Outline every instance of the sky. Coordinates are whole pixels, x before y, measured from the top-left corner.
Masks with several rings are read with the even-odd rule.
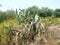
[[[5,11],[9,9],[10,10],[11,9],[15,10],[16,9],[24,9],[35,5],[36,6],[40,8],[43,7],[47,7],[53,9],[60,8],[60,0],[0,0],[0,10],[1,10]]]

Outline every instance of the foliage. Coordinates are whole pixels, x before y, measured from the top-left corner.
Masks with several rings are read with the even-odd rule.
[[[60,9],[56,9],[54,12],[55,16],[56,17],[60,17]]]
[[[34,17],[35,14],[37,14],[41,17],[49,17],[53,16],[56,17],[60,17],[60,9],[54,9],[56,10],[50,9],[47,7],[38,8],[37,6],[31,6],[33,7],[28,7],[30,8],[20,10],[20,14],[21,12],[25,14],[24,15],[22,14],[24,17],[27,17],[27,15],[30,17]],[[4,12],[2,11],[0,11],[0,23],[4,21],[4,20],[13,19],[17,16],[14,15],[16,15],[16,11],[12,10],[8,10]]]
[[[12,9],[11,11],[9,10],[5,12],[1,11],[0,12],[0,23],[6,20],[10,19],[14,19],[15,17],[15,13]]]
[[[9,41],[10,41],[10,37],[9,36],[12,36],[10,35],[12,32],[11,29],[9,28],[11,26],[12,27],[12,26],[16,26],[16,28],[19,22],[21,24],[22,23],[22,24],[26,24],[28,22],[28,23],[31,23],[29,22],[30,21],[30,18],[34,17],[35,16],[35,14],[38,14],[42,22],[42,21],[46,28],[47,26],[50,26],[50,25],[59,25],[60,24],[60,18],[59,17],[60,17],[60,9],[53,10],[48,8],[41,8],[40,10],[38,7],[34,6],[33,7],[30,7],[25,10],[24,8],[23,10],[20,10],[20,14],[19,15],[16,15],[16,12],[14,10],[8,10],[4,12],[3,11],[0,11],[0,45],[5,45],[8,44]],[[28,36],[25,34],[25,36],[28,38]],[[19,21],[16,21],[16,19]],[[24,25],[23,25],[23,28],[24,28]],[[29,36],[33,34],[30,34]],[[22,15],[22,17],[20,17]],[[24,40],[25,41],[26,39]],[[24,13],[22,14],[22,13]],[[20,25],[19,25],[20,26]],[[29,28],[29,27],[28,27]],[[32,33],[32,32],[31,32]],[[23,38],[24,38],[24,37]]]

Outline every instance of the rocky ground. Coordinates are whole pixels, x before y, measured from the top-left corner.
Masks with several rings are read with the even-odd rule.
[[[35,39],[36,39],[34,43],[30,44],[33,45],[60,45],[60,26],[59,25],[57,26],[51,26],[47,27],[47,32],[46,30],[45,36],[40,37],[38,36],[35,37]]]

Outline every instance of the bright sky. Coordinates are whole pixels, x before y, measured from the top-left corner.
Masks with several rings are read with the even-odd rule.
[[[5,10],[3,11],[10,9],[14,9],[14,11],[17,7],[18,10],[20,8],[21,9],[28,8],[28,7],[36,5],[36,6],[40,8],[43,7],[48,7],[52,9],[60,8],[60,0],[0,0],[0,4],[2,4],[2,7],[0,7],[0,10]]]

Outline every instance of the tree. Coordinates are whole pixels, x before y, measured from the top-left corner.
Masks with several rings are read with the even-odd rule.
[[[42,17],[46,17],[54,15],[53,14],[53,10],[48,8],[44,8],[44,6],[41,10],[40,8],[39,15]]]
[[[60,9],[56,9],[54,12],[55,16],[56,17],[60,17]]]
[[[11,19],[15,18],[15,14],[16,15],[14,10],[7,10],[6,13],[6,19]]]
[[[0,11],[0,23],[4,21],[4,20],[13,19],[15,18],[15,11],[11,10],[10,10],[3,12],[4,11]]]
[[[33,7],[30,7],[25,11],[28,12],[26,15],[33,16],[38,13],[40,9],[36,6],[31,6]]]
[[[1,11],[0,12],[0,23],[4,21],[5,19],[6,21],[6,13]]]

